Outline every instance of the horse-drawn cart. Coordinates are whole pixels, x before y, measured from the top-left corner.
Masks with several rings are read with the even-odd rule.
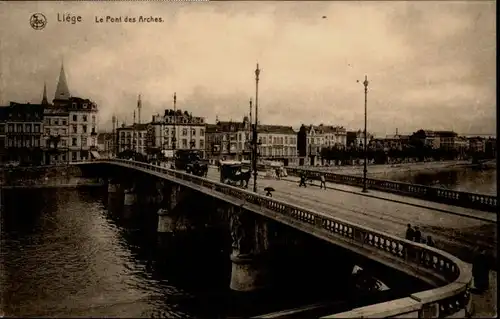
[[[234,186],[239,186],[247,188],[251,175],[251,170],[241,171],[243,166],[241,162],[237,161],[220,161],[220,182]]]

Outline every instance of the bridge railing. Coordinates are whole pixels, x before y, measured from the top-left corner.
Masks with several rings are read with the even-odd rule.
[[[411,296],[393,301],[352,310],[342,314],[333,315],[333,317],[389,317],[405,315],[410,315],[421,318],[434,317],[447,317],[453,315],[461,316],[470,312],[471,304],[470,287],[472,279],[471,271],[466,264],[457,258],[443,251],[421,244],[410,241],[363,226],[318,212],[290,204],[242,189],[182,172],[146,163],[115,159],[116,160],[97,160],[97,162],[105,162],[138,169],[147,172],[155,172],[165,176],[184,181],[207,188],[212,192],[219,193],[274,212],[292,219],[307,227],[319,230],[333,240],[341,239],[348,245],[367,248],[376,251],[378,255],[384,256],[405,267],[409,267],[425,274],[429,280],[442,282],[443,286],[433,289],[412,294]]]
[[[422,185],[372,178],[367,178],[367,187],[371,189],[394,193],[441,203],[486,211],[497,212],[497,197],[489,195],[464,192]],[[328,172],[321,172],[313,169],[295,168],[287,168],[287,174],[294,176],[300,176],[304,171],[309,179],[320,180],[321,173],[325,175],[325,180],[329,182],[359,187],[363,186],[363,176],[346,175]]]

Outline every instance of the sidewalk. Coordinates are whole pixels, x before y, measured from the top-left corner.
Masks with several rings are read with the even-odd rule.
[[[385,192],[369,189],[368,193],[363,193],[361,188],[348,185],[331,183],[327,181],[326,185],[327,189],[330,189],[345,192],[358,194],[362,196],[366,196],[405,204],[434,210],[450,214],[462,216],[495,223],[497,222],[497,214],[466,208],[434,202],[432,202],[416,198]],[[281,178],[281,180],[288,182],[293,182],[298,184],[300,179],[299,177],[290,176]],[[315,180],[308,180],[307,184],[317,187],[320,187],[320,182]]]

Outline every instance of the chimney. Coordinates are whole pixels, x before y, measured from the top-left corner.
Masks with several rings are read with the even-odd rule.
[[[396,128],[396,136],[398,136],[398,128]]]

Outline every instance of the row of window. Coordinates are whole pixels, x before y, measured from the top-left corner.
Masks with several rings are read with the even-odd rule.
[[[171,116],[167,116],[169,117],[165,117],[165,122],[169,124],[202,124],[204,123],[204,119],[199,117],[195,117],[190,119],[186,117],[176,116],[177,117]]]
[[[40,147],[40,139],[38,138],[9,138],[8,141],[8,147]]]
[[[72,120],[72,122],[78,122],[78,116],[77,114],[73,114],[71,118]],[[85,114],[84,113],[81,117],[83,122],[87,122],[88,120],[88,116]],[[96,122],[96,116],[94,115],[92,115],[92,123],[95,124]]]
[[[44,124],[49,126],[51,125],[56,126],[60,125],[65,126],[67,125],[67,119],[63,118],[47,118],[47,116],[44,120]]]
[[[13,132],[20,133],[32,133],[32,132],[36,133],[40,133],[40,124],[8,124],[8,132],[11,133],[15,133]]]
[[[191,148],[191,147],[195,148],[196,146],[196,140],[192,139],[188,144],[188,139],[183,139],[179,140],[179,143],[176,143],[176,147],[180,147],[179,146],[184,149]],[[171,148],[171,144],[172,146],[174,144],[170,141],[168,140],[164,143],[163,147],[167,149]],[[202,139],[200,139],[198,144],[200,149],[204,148],[205,146],[205,141]]]
[[[138,135],[139,137],[140,138],[144,138],[146,135],[146,133],[142,132],[126,132],[122,131],[121,133],[120,131],[120,138],[125,138],[123,137],[132,138],[133,135],[136,139]]]
[[[164,134],[167,135],[169,135],[169,133],[174,134],[174,129],[165,128],[164,130]],[[183,128],[182,131],[182,136],[187,136],[189,131],[187,128]],[[191,131],[191,136],[196,136],[196,129],[192,128]],[[204,133],[204,129],[200,129],[199,132],[199,136],[204,136],[205,132]]]

